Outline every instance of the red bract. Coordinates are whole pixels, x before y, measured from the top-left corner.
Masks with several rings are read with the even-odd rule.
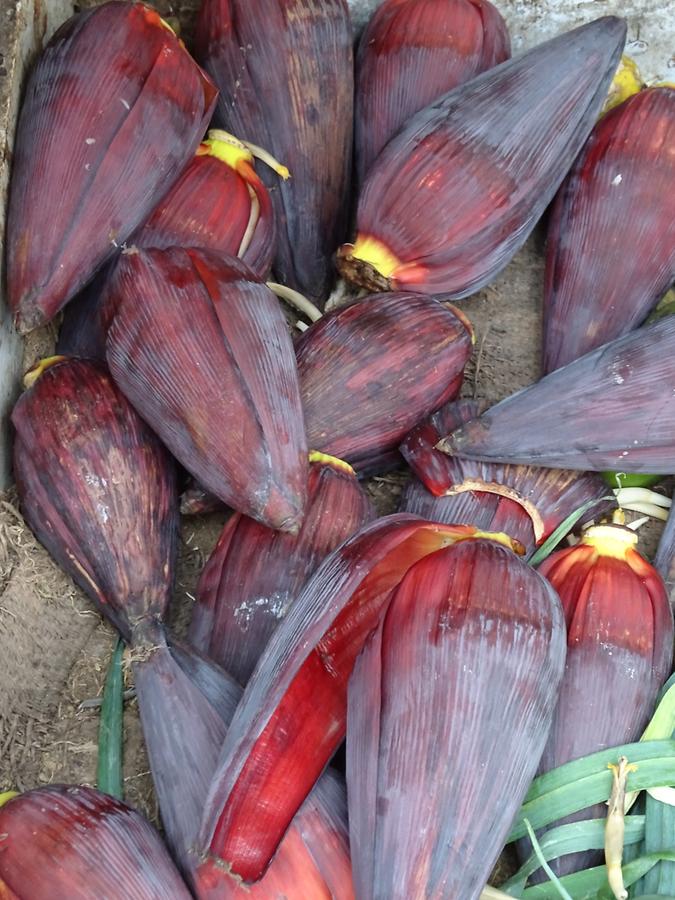
[[[8,297],[18,329],[24,333],[49,321],[147,217],[193,155],[215,105],[216,90],[156,12],[143,4],[113,1],[73,16],[53,37],[30,76],[19,120],[12,172],[7,234],[7,267]]]
[[[550,735],[541,759],[540,770],[544,772],[570,761],[609,747],[637,740],[652,714],[658,691],[670,672],[673,652],[673,619],[664,584],[658,573],[635,549],[638,539],[635,531],[616,525],[601,525],[588,528],[578,545],[552,554],[539,568],[559,594],[565,613],[568,649],[565,669]],[[575,855],[555,864],[553,868],[563,874],[591,864],[594,854]],[[581,812],[576,818],[604,817],[605,806]]]
[[[374,12],[361,37],[356,59],[355,114],[355,154],[357,177],[360,184],[381,150],[411,116],[450,90],[510,57],[510,40],[507,27],[498,9],[486,0],[386,0]]]
[[[464,368],[472,350],[471,328],[460,313],[420,294],[395,293],[373,295],[330,312],[312,325],[296,343],[297,364],[309,447],[355,463],[394,450],[408,431],[423,418],[458,393]]]
[[[355,900],[349,851],[346,800],[343,780],[329,770],[324,774],[295,817],[264,877],[256,884],[248,885],[226,873],[216,861],[210,859],[199,871],[196,890],[199,900],[277,900]]]
[[[320,454],[312,454],[308,483],[308,501],[299,534],[292,535],[272,530],[239,513],[228,520],[215,549],[202,571],[191,622],[190,639],[198,647],[219,663],[242,684],[246,683],[271,636],[310,576],[326,556],[376,515],[350,466],[339,460]]]
[[[275,632],[248,684],[229,729],[207,804],[200,842],[213,858],[220,859],[247,882],[260,879],[293,816],[345,734],[347,682],[355,660],[369,634],[375,629],[392,591],[411,565],[423,556],[443,546],[483,535],[472,527],[436,525],[408,516],[389,516],[363,529],[327,558],[310,579]],[[494,536],[508,544],[506,536]]]
[[[53,556],[128,640],[136,626],[140,633],[154,618],[164,616],[173,582],[178,522],[174,466],[168,454],[101,367],[88,361],[55,357],[43,361],[27,378],[28,387],[15,406],[11,417],[15,430],[14,469],[22,512],[32,531]]]
[[[565,657],[564,621],[557,596],[543,578],[506,548],[481,540],[459,543],[426,556],[411,567],[392,596],[381,628],[367,643],[357,662],[349,685],[347,739],[350,832],[356,893],[359,898],[477,898],[483,889],[534,774],[549,730]]]
[[[133,242],[138,247],[165,249],[172,246],[192,247],[222,252],[242,259],[257,276],[264,277],[269,273],[274,251],[275,226],[269,194],[253,167],[253,155],[235,138],[220,131],[210,131],[207,139],[200,144],[192,161],[170,192],[166,195],[140,230],[134,235]]]
[[[88,787],[50,785],[20,795],[0,806],[0,897],[15,900],[87,900],[94,898],[133,898],[137,900],[157,900],[161,897],[173,900],[189,900],[190,894],[179,875],[155,830],[140,814],[122,802]]]
[[[274,176],[260,173],[271,191],[278,227],[278,243],[275,269],[278,280],[319,301],[327,299],[332,279],[331,257],[346,231],[352,146],[353,70],[351,29],[345,0],[325,0],[318,5],[305,0],[204,0],[196,27],[196,55],[221,91],[215,118],[227,130],[270,151],[290,172],[290,179],[279,184]]]
[[[672,151],[675,140],[675,88],[655,87],[636,93],[601,119],[562,186],[553,207],[548,231],[544,309],[545,318],[543,364],[547,373],[638,327],[675,278],[675,158]]]
[[[179,461],[208,489],[229,505],[274,528],[297,533],[306,500],[307,452],[293,347],[284,316],[276,298],[241,261],[206,251],[172,249],[166,250],[132,250],[122,256],[110,288],[116,310],[107,338],[107,360],[116,383]]]
[[[509,397],[479,417],[456,430],[437,445],[446,453],[471,459],[583,470],[667,474],[671,472],[675,455],[675,369],[675,319],[668,317],[602,347],[550,374],[535,384]]]
[[[532,231],[590,133],[603,102],[624,43],[626,28],[624,20],[607,16],[550,40],[458,87],[416,114],[384,149],[368,174],[358,202],[356,241],[339,248],[338,266],[345,277],[371,290],[409,290],[457,298],[469,295],[491,281],[507,264]]]

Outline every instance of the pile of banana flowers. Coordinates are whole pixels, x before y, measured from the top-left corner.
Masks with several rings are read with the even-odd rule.
[[[627,34],[624,20],[606,15],[513,57],[507,24],[490,0],[383,0],[355,50],[346,0],[203,0],[192,55],[159,14],[144,3],[113,0],[73,16],[51,39],[28,79],[14,153],[6,243],[8,301],[20,333],[62,318],[57,353],[31,368],[13,411],[15,476],[23,514],[34,534],[125,641],[165,840],[125,802],[88,787],[54,785],[0,798],[0,897],[9,900],[183,900],[475,900],[499,895],[487,882],[507,842],[523,866],[502,888],[527,900],[607,888],[625,898],[625,883],[668,884],[667,818],[657,792],[675,780],[675,699],[668,689],[652,717],[672,667],[675,516],[669,520],[654,567],[637,551],[638,535],[625,521],[601,472],[668,474],[675,470],[675,320],[666,316],[640,328],[675,274],[675,90],[633,82],[631,96],[607,98]],[[449,303],[490,284],[523,244],[551,204],[546,252],[544,378],[490,409],[461,395],[476,336],[466,313]],[[223,531],[200,576],[190,625],[183,640],[169,626],[180,522],[180,495],[185,506],[218,508]],[[364,478],[406,466],[412,470],[397,513],[379,517]],[[642,842],[652,867],[621,861],[630,843]],[[623,818],[633,791],[652,790],[643,812]],[[313,321],[294,336],[282,299]],[[351,284],[346,302],[326,304],[339,274]],[[620,84],[635,72],[624,62]]]

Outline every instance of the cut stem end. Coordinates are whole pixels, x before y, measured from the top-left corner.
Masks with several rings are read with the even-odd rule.
[[[395,289],[395,285],[392,280],[384,275],[371,263],[354,255],[355,245],[345,244],[339,248],[336,258],[336,266],[340,275],[349,282],[372,292],[387,292]]]

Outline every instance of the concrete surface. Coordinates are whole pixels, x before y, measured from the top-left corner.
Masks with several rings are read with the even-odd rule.
[[[675,80],[675,0],[553,0],[492,0],[506,19],[511,35],[514,55],[564,31],[604,15],[612,14],[624,16],[628,21],[628,40],[626,52],[636,59],[646,80]],[[373,9],[379,5],[378,0],[349,0],[355,29],[361,29]]]

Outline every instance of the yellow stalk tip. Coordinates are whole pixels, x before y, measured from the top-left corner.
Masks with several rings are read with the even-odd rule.
[[[61,355],[53,355],[55,356],[46,357],[39,361],[25,373],[23,380],[24,388],[28,389],[32,387],[46,370],[52,366],[62,361],[66,360],[66,357]]]
[[[317,451],[313,450],[309,452],[309,463],[319,463],[329,465],[350,475],[356,477],[355,471],[349,463],[339,458]]]
[[[609,88],[609,92],[601,113],[603,115],[626,100],[634,94],[639,92],[644,85],[638,66],[632,58],[623,55],[616,73]]]
[[[358,235],[350,254],[353,258],[358,259],[368,264],[381,275],[388,279],[400,268],[401,262],[383,243],[374,237]]]
[[[285,181],[291,177],[291,173],[287,167],[279,162],[266,150],[248,141],[244,141],[246,146],[256,158],[261,160]]]
[[[220,160],[236,171],[241,162],[253,163],[253,155],[245,144],[229,133],[219,129],[212,129],[207,133],[207,137],[200,145],[197,151],[197,155],[208,155]]]
[[[19,796],[19,793],[15,791],[8,791],[6,792],[0,793],[0,807],[15,797]]]
[[[463,541],[481,539],[489,540],[502,545],[519,555],[524,555],[525,549],[523,545],[503,532],[492,532],[475,529],[471,526],[450,526],[450,530],[443,542],[441,546],[444,547],[450,546]]]
[[[242,161],[250,163],[256,158],[263,162],[280,176],[283,180],[287,180],[291,177],[288,168],[280,163],[266,150],[248,141],[238,139],[233,135],[221,129],[211,129],[197,151],[197,155],[212,155],[228,164],[235,170]]]
[[[172,26],[169,22],[160,16],[159,18],[161,25],[165,28],[172,34],[177,37],[177,29]]]
[[[638,535],[633,531],[618,524],[608,524],[606,525],[594,525],[584,531],[581,538],[581,543],[594,548],[600,556],[610,557],[618,559],[625,559],[627,553],[630,549],[635,548],[638,542]]]
[[[525,547],[517,540],[512,538],[504,532],[484,532],[479,530],[472,537],[477,538],[491,540],[504,546],[511,550],[518,555],[525,555]]]

